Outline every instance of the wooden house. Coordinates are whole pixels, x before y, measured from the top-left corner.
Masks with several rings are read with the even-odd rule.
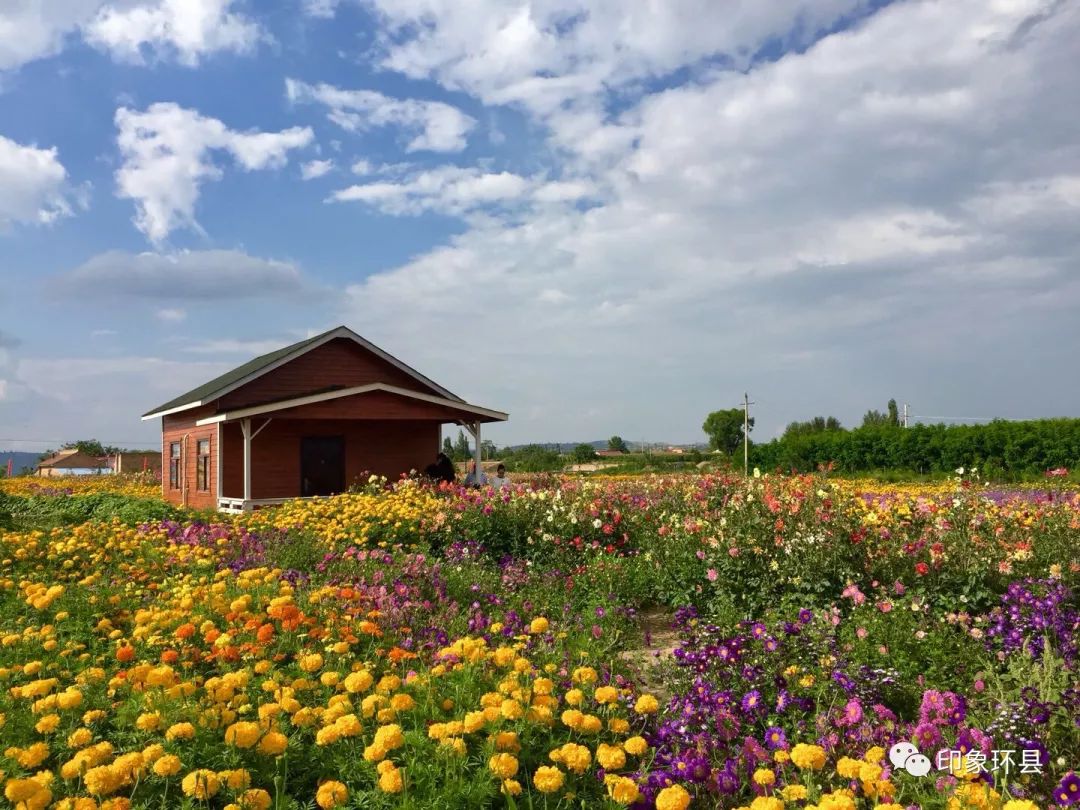
[[[478,461],[482,424],[507,420],[508,414],[469,403],[343,326],[254,359],[148,412],[141,418],[162,420],[162,488],[166,499],[179,505],[241,512],[299,497],[323,496],[342,492],[367,472],[394,478],[413,470],[424,470],[440,450],[442,424],[461,424],[473,435]]]

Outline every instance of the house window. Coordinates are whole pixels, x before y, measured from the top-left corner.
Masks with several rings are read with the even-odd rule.
[[[177,442],[172,442],[170,446],[169,479],[169,485],[170,489],[180,489],[180,483],[181,444]]]
[[[209,491],[210,447],[210,439],[202,439],[197,442],[196,490],[201,491]]]

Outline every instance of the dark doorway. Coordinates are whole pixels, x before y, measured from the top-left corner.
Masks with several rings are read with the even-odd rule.
[[[345,459],[344,436],[318,436],[316,437],[302,437],[301,442],[301,496],[306,497],[338,494],[345,490]]]

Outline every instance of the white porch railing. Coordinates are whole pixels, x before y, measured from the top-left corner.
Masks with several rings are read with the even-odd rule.
[[[291,500],[304,500],[304,498],[283,498],[249,499],[240,498],[220,497],[218,500],[218,512],[236,513],[249,512],[262,507],[272,506],[276,506]]]

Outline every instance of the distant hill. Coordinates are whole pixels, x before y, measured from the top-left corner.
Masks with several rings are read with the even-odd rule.
[[[6,470],[9,458],[13,460],[13,470],[16,475],[25,467],[36,468],[40,454],[31,452],[13,451],[0,451],[0,470]]]

